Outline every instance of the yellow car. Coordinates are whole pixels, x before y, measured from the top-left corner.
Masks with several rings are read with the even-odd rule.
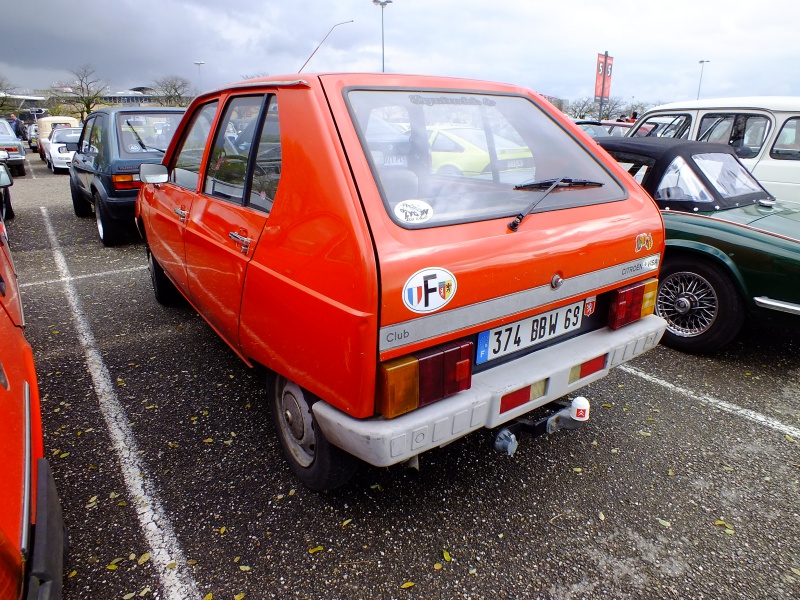
[[[533,171],[534,159],[527,146],[497,135],[493,136],[496,160],[491,160],[485,131],[481,128],[450,126],[446,127],[429,127],[432,168],[433,172],[441,175],[470,176],[491,175],[493,166],[500,172],[519,170]]]

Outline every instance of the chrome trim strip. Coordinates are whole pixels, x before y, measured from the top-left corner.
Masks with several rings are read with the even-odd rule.
[[[29,548],[29,540],[31,516],[32,471],[31,440],[31,388],[27,381],[23,383],[24,407],[24,456],[23,493],[23,502],[21,536],[21,540],[20,545],[22,554],[27,557]]]
[[[764,308],[775,310],[788,313],[795,315],[800,315],[800,305],[773,299],[766,297],[755,297],[754,300],[757,306]]]
[[[573,297],[582,297],[599,288],[620,283],[647,272],[656,271],[660,263],[660,252],[643,258],[566,279],[558,289],[554,289],[548,284],[478,303],[418,318],[392,325],[381,327],[379,346],[381,352],[455,332],[467,327],[514,315],[530,309]]]

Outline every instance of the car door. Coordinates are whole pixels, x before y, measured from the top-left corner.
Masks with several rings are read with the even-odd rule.
[[[79,142],[79,148],[73,159],[73,164],[78,186],[87,196],[91,195],[90,188],[92,180],[102,153],[101,151],[104,143],[103,126],[106,116],[101,114],[88,117]]]
[[[198,192],[203,157],[219,104],[217,100],[204,105],[195,112],[190,123],[180,141],[175,156],[174,164],[170,165],[168,182],[157,186],[147,186],[142,191],[141,202],[146,206],[149,213],[147,239],[150,250],[158,262],[184,294],[189,295],[185,257],[184,238],[187,221]]]
[[[257,161],[260,150],[253,151],[271,100],[275,105],[276,97],[263,94],[229,96],[215,132],[212,147],[207,151],[202,186],[196,195],[187,221],[185,239],[186,265],[190,296],[196,307],[217,332],[234,347],[238,347],[238,328],[241,300],[246,270],[257,244],[268,215],[269,188],[260,184],[266,171]],[[232,142],[229,130],[231,124],[239,134]]]

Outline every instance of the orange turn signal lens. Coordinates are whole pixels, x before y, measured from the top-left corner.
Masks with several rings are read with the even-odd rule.
[[[611,302],[608,319],[608,325],[615,330],[627,324],[649,315],[653,314],[658,285],[658,279],[649,279],[611,292]]]

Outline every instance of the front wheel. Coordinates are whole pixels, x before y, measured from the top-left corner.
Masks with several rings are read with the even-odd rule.
[[[276,376],[268,382],[269,409],[277,432],[279,441],[291,469],[304,485],[315,491],[326,491],[342,485],[351,478],[358,466],[357,459],[328,442],[316,421],[311,408],[318,399],[295,383],[281,376]]]
[[[167,306],[173,306],[179,303],[182,297],[180,293],[173,283],[167,276],[161,266],[148,248],[147,250],[148,268],[150,275],[155,297],[160,304]]]
[[[703,353],[716,351],[731,342],[740,331],[745,321],[745,307],[730,277],[720,267],[701,259],[677,258],[673,260],[666,259],[660,273],[655,313],[667,320],[667,329],[662,340],[665,345],[684,352]]]

